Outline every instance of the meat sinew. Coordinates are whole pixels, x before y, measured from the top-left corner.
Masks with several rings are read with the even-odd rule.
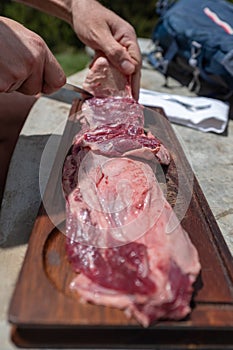
[[[146,134],[143,129],[143,107],[132,99],[127,78],[110,65],[106,58],[100,56],[93,64],[87,77],[84,87],[96,96],[84,103],[82,110],[82,116],[85,121],[83,129],[75,138],[71,152],[66,159],[63,172],[63,186],[66,199],[66,216],[67,252],[70,261],[78,276],[72,281],[71,288],[79,293],[83,301],[124,309],[127,316],[133,316],[145,327],[160,319],[183,319],[190,311],[190,302],[193,291],[193,284],[200,270],[198,255],[187,234],[182,228],[170,205],[166,200],[154,174],[155,162],[168,165],[170,161],[169,153],[159,140],[150,133]],[[167,222],[174,230],[167,232]]]

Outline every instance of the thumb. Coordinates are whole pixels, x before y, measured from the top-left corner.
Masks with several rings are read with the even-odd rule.
[[[132,75],[134,73],[135,69],[135,67],[133,63],[126,58],[127,59],[122,59],[120,63],[120,66],[122,70],[122,72],[126,74],[127,75]]]
[[[127,51],[127,49],[116,41],[111,37],[111,38],[106,39],[104,43],[102,44],[100,49],[106,56],[113,65],[119,69],[120,69],[120,71],[126,75],[132,75],[135,71],[135,65],[132,61],[132,59]],[[105,44],[108,43],[107,45]]]

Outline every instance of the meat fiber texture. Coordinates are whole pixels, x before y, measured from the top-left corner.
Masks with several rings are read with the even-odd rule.
[[[65,161],[63,173],[63,187],[66,199],[66,214],[67,253],[69,260],[78,275],[71,283],[71,288],[78,293],[82,301],[123,309],[128,317],[134,316],[144,328],[160,319],[181,319],[191,312],[190,303],[193,292],[193,284],[201,270],[197,252],[166,199],[157,181],[154,170],[158,163],[168,165],[170,161],[170,156],[168,151],[157,138],[150,133],[145,134],[144,129],[143,108],[132,98],[128,79],[111,66],[105,57],[99,57],[94,61],[85,81],[84,88],[92,92],[95,97],[85,102],[82,108],[81,119],[83,123],[82,131],[75,137],[71,151]]]

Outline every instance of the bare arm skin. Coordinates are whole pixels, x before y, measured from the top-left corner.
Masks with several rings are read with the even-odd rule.
[[[27,4],[64,20],[70,24],[81,41],[95,50],[103,52],[111,62],[115,66],[126,75],[131,75],[131,79],[133,96],[138,100],[140,81],[141,56],[135,32],[132,26],[117,15],[103,6],[98,1],[92,0],[19,0],[17,1]]]

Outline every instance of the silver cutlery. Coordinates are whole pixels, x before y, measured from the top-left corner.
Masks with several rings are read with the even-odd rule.
[[[189,103],[187,103],[173,97],[164,95],[161,95],[160,97],[165,100],[177,103],[181,105],[187,109],[193,112],[200,110],[207,109],[211,107],[211,104],[200,105],[196,105]]]
[[[67,103],[72,104],[73,100],[76,99],[84,100],[92,98],[93,96],[92,94],[78,86],[73,85],[69,83],[66,83],[62,88],[52,94],[48,95],[42,95],[45,97],[59,101]]]

